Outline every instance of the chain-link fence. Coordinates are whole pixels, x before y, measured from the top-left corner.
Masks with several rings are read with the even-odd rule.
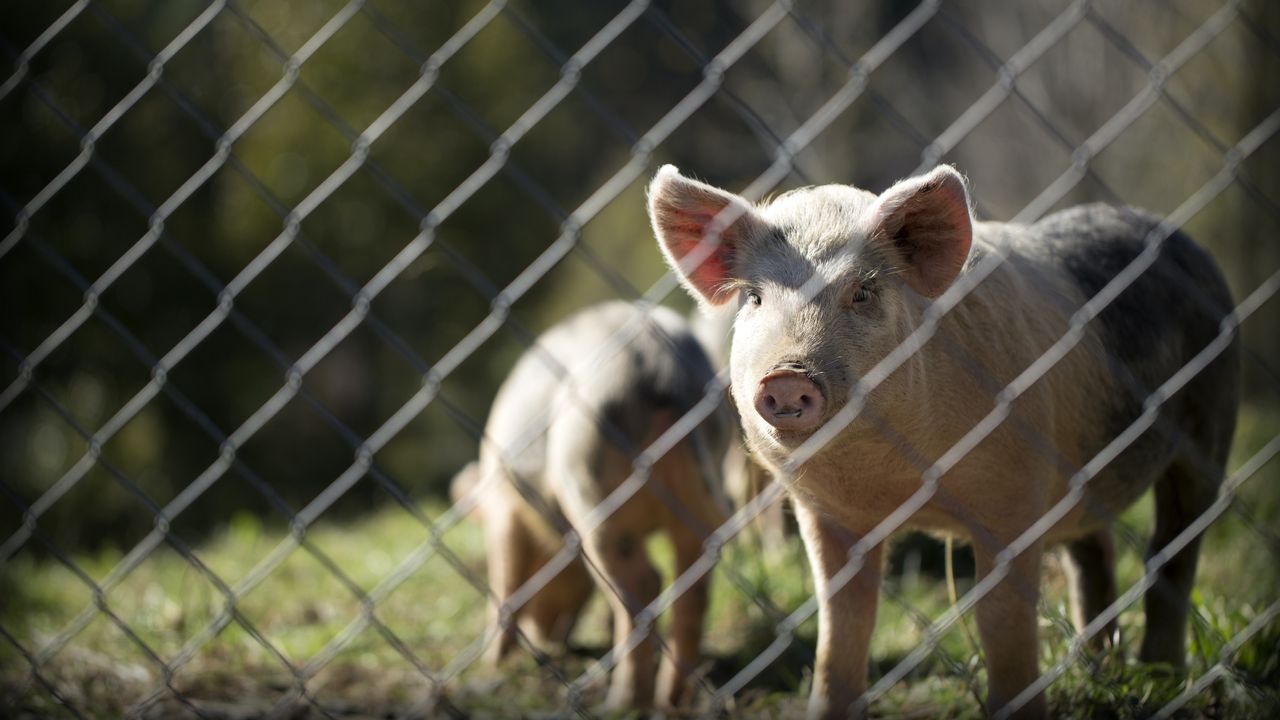
[[[1016,712],[1043,692],[1052,713],[1085,716],[1272,716],[1280,707],[1277,453],[1280,449],[1278,167],[1280,20],[1270,2],[632,3],[152,2],[89,0],[4,7],[0,41],[11,66],[0,87],[5,156],[0,198],[12,226],[0,243],[4,374],[0,403],[0,622],[3,699],[8,716],[597,716],[610,678],[648,643],[689,690],[684,713],[801,716],[824,647],[818,640],[818,607],[879,567],[881,546],[945,489],[947,473],[1007,426],[1060,467],[1066,494],[984,562],[921,536],[902,534],[886,557],[868,687],[848,710],[917,717],[980,714],[986,691],[986,659],[966,622],[1019,558],[1086,501],[1088,483],[1143,436],[1159,436],[1221,489],[1181,528],[1153,527],[1149,495],[1113,523],[1119,586],[1076,627],[1066,606],[1069,569],[1047,554],[1039,596],[1039,679],[990,712]],[[1144,207],[1166,219],[1141,237],[1143,252],[1114,270],[1031,362],[1005,378],[938,329],[1006,260],[990,253],[938,297],[911,332],[853,382],[842,405],[780,468],[797,473],[860,421],[919,472],[919,488],[854,542],[816,586],[799,539],[779,518],[787,482],[735,492],[732,513],[708,525],[687,497],[656,480],[665,462],[692,442],[700,474],[716,477],[700,434],[724,412],[728,370],[706,378],[654,432],[632,433],[627,414],[590,418],[626,467],[587,507],[566,510],[514,468],[562,422],[549,395],[517,398],[521,444],[496,446],[484,424],[499,387],[522,355],[582,405],[593,375],[654,330],[660,303],[693,312],[658,252],[646,214],[645,186],[665,161],[756,201],[797,186],[847,182],[877,192],[946,161],[966,173],[977,217],[1028,223],[1085,201]],[[1014,409],[1022,396],[1074,350],[1180,230],[1197,240],[1222,268],[1237,305],[1158,385],[1120,379],[1142,411],[1079,464]],[[875,390],[929,346],[941,346],[990,397],[991,408],[943,453],[921,452],[913,430],[874,413]],[[1226,478],[1164,406],[1225,354],[1241,354],[1241,405]],[[1202,558],[1191,603],[1185,671],[1133,662],[1145,628],[1138,608],[1182,549],[1198,542]],[[591,538],[644,503],[673,527],[673,545],[648,544],[666,578],[650,594],[602,565]],[[566,629],[567,647],[532,635],[518,617],[575,572],[605,588]],[[556,352],[539,333],[584,305],[611,298],[629,299],[641,312],[584,346]],[[501,539],[492,527],[510,490],[553,537]],[[712,587],[694,656],[679,638],[680,613]],[[536,558],[514,584],[495,583],[495,567],[534,545]],[[1173,280],[1191,303],[1213,304],[1193,273]],[[669,325],[649,353],[680,356]],[[479,478],[449,481],[479,453]],[[706,350],[722,368],[728,345]]]

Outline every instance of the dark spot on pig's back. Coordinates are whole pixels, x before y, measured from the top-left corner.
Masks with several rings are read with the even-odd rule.
[[[665,430],[663,417],[681,418],[703,399],[705,387],[715,376],[715,370],[698,340],[686,329],[661,329],[651,328],[632,340],[617,364],[606,369],[605,373],[616,373],[618,382],[610,386],[613,395],[597,398],[605,439],[629,458],[634,459],[652,439],[652,434]]]
[[[1093,321],[1107,350],[1147,392],[1158,386],[1216,335],[1219,323],[1232,307],[1225,285],[1208,255],[1178,229],[1165,240],[1154,263],[1141,273]],[[1160,219],[1138,210],[1095,204],[1075,208],[1049,216],[1033,227],[1089,301],[1144,251],[1147,236],[1157,229]]]

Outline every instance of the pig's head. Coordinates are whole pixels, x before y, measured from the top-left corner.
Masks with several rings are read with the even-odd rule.
[[[923,306],[949,288],[967,261],[972,237],[972,222],[964,179],[951,167],[942,165],[926,175],[899,182],[879,196],[850,186],[828,185],[792,191],[756,207],[734,194],[685,177],[670,165],[661,168],[649,186],[649,215],[663,253],[691,294],[707,309],[733,302],[738,304],[730,362],[733,395],[751,443],[777,460],[812,434],[846,403],[853,384],[912,332]]]

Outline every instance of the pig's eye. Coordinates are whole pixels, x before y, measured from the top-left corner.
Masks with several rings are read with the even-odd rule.
[[[747,299],[749,304],[757,307],[761,305],[762,299],[758,291],[752,290],[747,290]]]
[[[852,295],[850,299],[851,303],[862,303],[871,299],[871,291],[866,287],[859,287]]]

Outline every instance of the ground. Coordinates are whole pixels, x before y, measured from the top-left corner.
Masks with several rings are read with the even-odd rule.
[[[441,530],[436,534],[401,506],[388,506],[352,520],[322,519],[299,538],[243,513],[191,553],[203,570],[167,544],[156,551],[97,603],[88,585],[56,557],[21,554],[0,569],[0,714],[12,717],[68,716],[60,698],[85,717],[112,717],[135,710],[144,716],[280,717],[558,717],[570,715],[568,686],[582,683],[581,704],[588,710],[602,698],[602,682],[585,682],[608,644],[606,611],[599,597],[592,601],[566,655],[537,659],[525,650],[496,670],[482,661],[484,599],[466,578],[484,579],[484,558],[479,524],[471,517],[453,520],[440,500],[414,506]],[[1275,525],[1280,515],[1280,472],[1275,461],[1244,483],[1234,504],[1208,532],[1197,582],[1185,680],[1133,661],[1143,628],[1139,601],[1121,614],[1122,644],[1116,652],[1072,659],[1047,695],[1056,717],[1147,717],[1224,659],[1226,671],[1178,712],[1184,717],[1280,717],[1280,622],[1261,620],[1280,596]],[[816,619],[799,624],[790,643],[778,642],[778,622],[812,596],[807,566],[797,538],[767,549],[746,535],[728,547],[715,573],[705,662],[698,670],[700,712],[707,712],[709,692],[728,683],[764,651],[778,654],[722,708],[732,716],[779,718],[801,716],[809,679]],[[874,717],[981,717],[980,698],[985,681],[971,617],[942,634],[936,651],[871,707]],[[946,584],[934,569],[940,550],[918,539],[900,544],[880,612],[873,647],[873,683],[927,638],[928,625],[950,605]],[[1045,562],[1041,667],[1048,670],[1067,658],[1071,635],[1062,575],[1054,555]],[[1118,534],[1122,591],[1141,578],[1141,552],[1152,521],[1149,495],[1123,517]],[[1236,468],[1280,432],[1280,412],[1246,410],[1231,467]],[[97,583],[123,558],[114,548],[69,558]],[[27,654],[65,637],[70,641],[33,671]],[[242,594],[232,613],[210,572]],[[670,580],[670,548],[657,539],[650,546]],[[1227,644],[1252,623],[1257,633],[1237,648]],[[261,582],[245,587],[273,558],[282,560]],[[958,590],[961,596],[973,582],[962,562]],[[158,657],[173,669],[166,683]]]

